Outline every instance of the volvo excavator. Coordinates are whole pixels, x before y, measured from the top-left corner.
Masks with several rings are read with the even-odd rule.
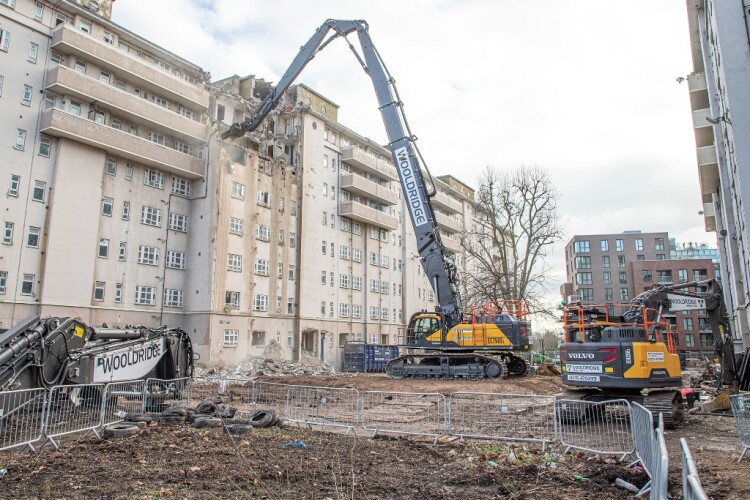
[[[668,285],[658,285],[642,293],[625,305],[593,305],[569,304],[564,309],[565,342],[560,347],[563,383],[574,388],[566,397],[596,401],[623,399],[637,402],[652,411],[654,415],[663,414],[665,427],[674,428],[683,422],[685,414],[681,391],[682,377],[680,360],[676,352],[675,326],[665,315],[686,311],[705,311],[708,326],[712,331],[717,358],[721,361],[721,385],[736,393],[738,383],[730,321],[723,298],[721,286],[715,279]],[[621,308],[622,315],[612,315],[612,307]]]
[[[285,92],[316,54],[337,38],[343,38],[372,82],[388,137],[388,143],[416,237],[420,262],[433,287],[439,304],[434,312],[420,311],[411,316],[404,347],[426,352],[405,355],[391,360],[386,367],[387,375],[396,378],[412,377],[447,378],[500,378],[510,375],[526,375],[530,366],[517,351],[529,351],[530,325],[519,312],[522,306],[495,301],[485,306],[464,308],[458,288],[458,272],[454,255],[444,246],[430,199],[437,193],[433,181],[428,189],[422,170],[429,171],[415,143],[416,137],[411,133],[395,83],[372,42],[366,21],[360,20],[328,20],[323,23],[301,49],[275,87],[260,104],[255,113],[242,122],[235,123],[221,135],[222,139],[238,138],[257,129],[266,117],[280,102]],[[346,37],[355,33],[359,40],[361,55]]]

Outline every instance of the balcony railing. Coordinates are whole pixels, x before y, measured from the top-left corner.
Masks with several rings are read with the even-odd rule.
[[[51,47],[60,52],[73,55],[83,61],[90,61],[103,68],[121,75],[127,75],[126,79],[148,91],[154,92],[167,99],[181,104],[190,109],[204,111],[208,108],[209,100],[209,92],[203,88],[165,71],[141,58],[129,54],[118,49],[112,45],[74,28],[66,23],[62,23],[53,30],[52,42]]]
[[[341,161],[355,167],[360,170],[376,175],[387,180],[398,181],[397,173],[395,168],[391,163],[380,160],[361,149],[355,146],[342,147]]]
[[[398,228],[398,221],[395,217],[357,202],[349,201],[340,203],[340,215],[363,223],[389,230],[394,230]]]
[[[49,70],[47,76],[47,89],[59,95],[70,95],[87,102],[97,102],[97,106],[111,110],[115,116],[129,120],[137,124],[146,123],[152,130],[166,130],[168,134],[186,142],[205,141],[207,130],[206,125],[176,113],[140,97],[76,72],[66,67],[59,66]]]
[[[438,191],[432,199],[432,204],[441,208],[447,212],[454,214],[463,213],[461,202],[453,198],[442,192]]]
[[[351,173],[342,175],[341,180],[341,188],[364,197],[372,199],[388,205],[395,205],[399,202],[397,195],[389,189],[374,182],[362,176]]]
[[[197,178],[202,176],[204,171],[204,161],[196,157],[182,153],[139,137],[71,113],[54,108],[45,111],[41,114],[40,131],[50,136],[64,138],[96,148],[118,157],[136,162],[189,178]]]
[[[435,213],[437,224],[442,228],[450,232],[456,233],[460,233],[463,229],[462,224],[449,216],[446,215],[439,212]]]
[[[446,237],[442,237],[441,240],[445,247],[451,251],[457,254],[463,252],[463,248],[461,244],[457,239]]]

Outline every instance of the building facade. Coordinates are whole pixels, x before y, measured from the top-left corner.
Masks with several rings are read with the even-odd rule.
[[[417,250],[389,150],[338,123],[336,104],[303,84],[293,87],[259,130],[233,142],[218,139],[228,125],[250,115],[273,87],[262,79],[233,77],[210,84],[205,70],[109,21],[111,2],[0,0],[0,113],[7,118],[0,122],[2,181],[6,196],[0,199],[4,229],[0,255],[0,328],[7,328],[31,314],[77,316],[91,325],[178,325],[190,333],[202,364],[231,366],[253,357],[325,361],[341,367],[344,343],[353,340],[390,344],[400,341],[411,313],[436,307],[434,294],[416,257]],[[434,202],[445,245],[461,257],[460,234],[471,213],[472,191],[456,179],[435,180],[439,191]]]
[[[750,348],[750,330],[748,326],[748,306],[750,302],[750,242],[747,225],[747,188],[750,184],[750,141],[745,140],[750,134],[750,54],[747,49],[750,38],[747,7],[743,2],[726,2],[711,0],[687,0],[693,70],[687,78],[696,144],[696,152],[703,207],[704,224],[707,231],[716,232],[721,263],[724,293],[728,309],[734,320],[736,342]]]

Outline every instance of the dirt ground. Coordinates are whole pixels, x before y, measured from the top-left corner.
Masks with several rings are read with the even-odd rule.
[[[231,437],[222,429],[197,429],[186,426],[157,426],[153,424],[134,437],[114,440],[70,442],[57,451],[49,449],[37,453],[19,452],[0,454],[8,473],[0,481],[2,497],[58,497],[149,498],[155,496],[185,498],[370,498],[537,498],[562,499],[587,497],[600,498],[628,498],[627,492],[614,486],[614,479],[618,477],[643,485],[645,475],[625,468],[614,459],[526,450],[522,447],[513,448],[514,462],[509,463],[511,448],[493,443],[434,446],[430,443],[404,439],[374,439],[286,427],[256,430],[242,437]],[[283,443],[304,441],[306,448],[279,448]]]

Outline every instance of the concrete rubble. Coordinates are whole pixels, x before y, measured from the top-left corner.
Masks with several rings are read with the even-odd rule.
[[[224,377],[229,378],[252,379],[263,376],[280,376],[327,375],[336,373],[335,368],[331,365],[320,363],[314,365],[298,362],[294,362],[285,360],[258,358],[244,361],[235,367],[220,367],[208,368],[196,367],[195,377]]]

